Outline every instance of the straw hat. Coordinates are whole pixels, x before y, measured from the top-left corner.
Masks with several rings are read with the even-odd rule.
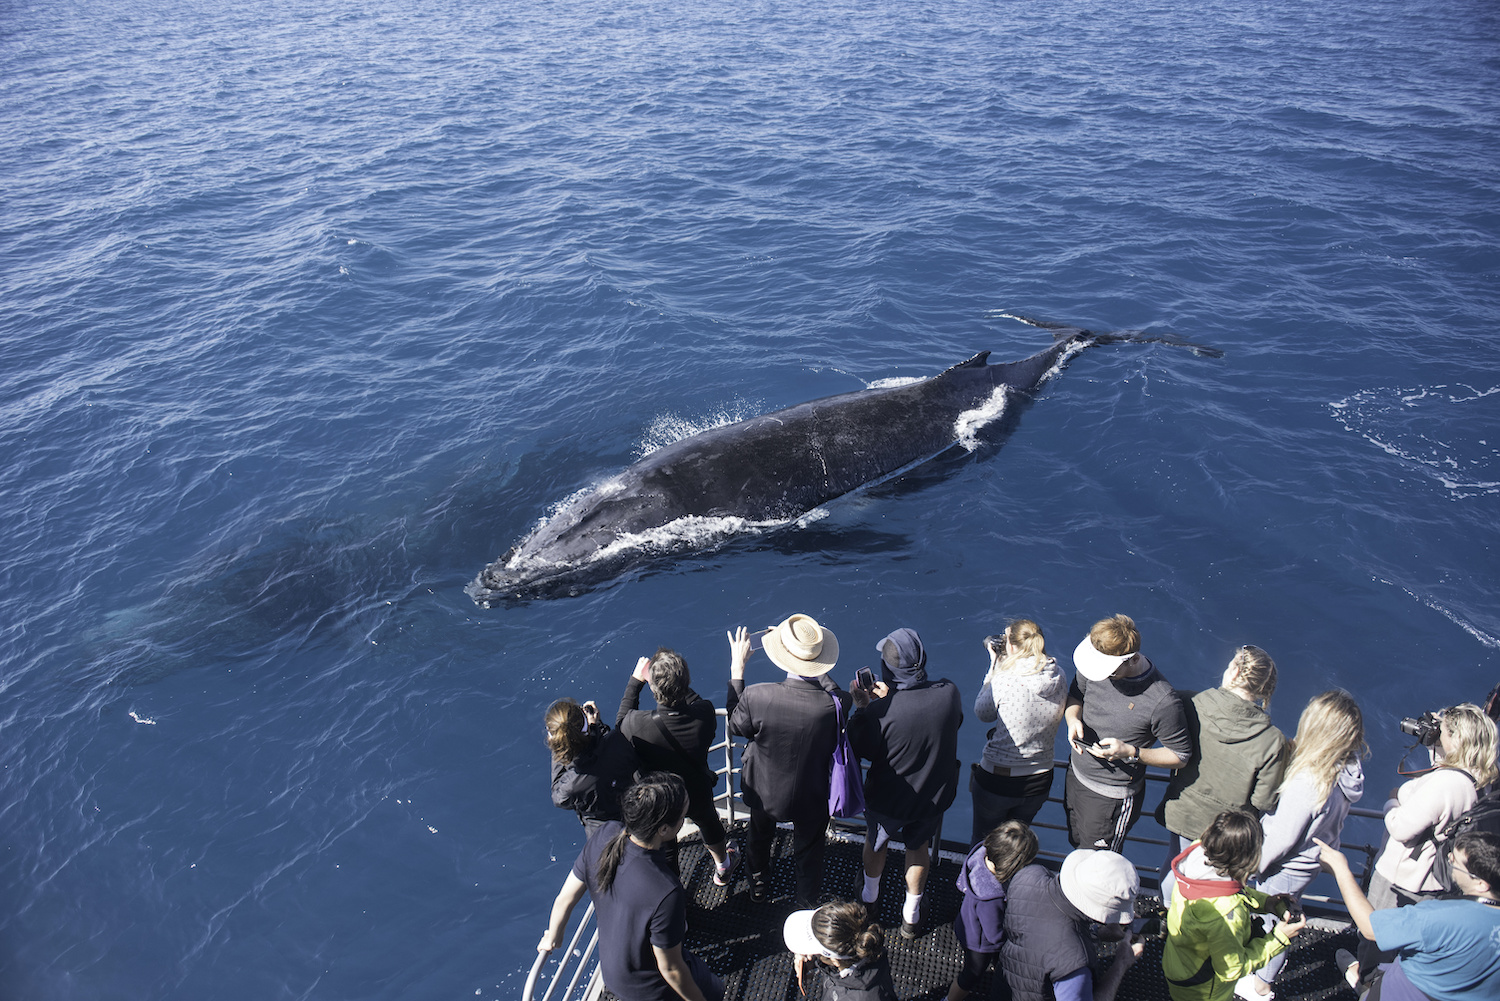
[[[839,645],[836,636],[829,630],[822,628],[812,617],[802,614],[793,614],[765,636],[763,643],[764,650],[773,663],[787,672],[805,678],[819,677],[831,670],[838,659]]]

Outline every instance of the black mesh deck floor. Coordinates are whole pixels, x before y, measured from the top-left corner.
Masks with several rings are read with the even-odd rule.
[[[756,905],[750,898],[743,863],[730,887],[717,887],[712,880],[712,860],[696,839],[681,843],[680,867],[691,895],[686,946],[726,980],[726,1001],[799,1001],[793,962],[782,941],[782,921],[795,908],[789,832],[780,831],[775,841],[770,901]],[[887,931],[886,942],[898,995],[904,1001],[940,1001],[961,965],[962,953],[951,928],[962,898],[955,885],[960,863],[944,857],[934,867],[925,893],[921,936],[911,942],[898,935],[904,891],[902,851],[893,844],[883,876],[876,917]],[[1276,984],[1276,998],[1297,999],[1355,998],[1333,963],[1336,948],[1354,949],[1355,933],[1348,927],[1310,925],[1294,942],[1286,965]],[[821,899],[855,899],[862,884],[861,843],[829,836]],[[1161,970],[1161,943],[1153,940],[1127,975],[1117,997],[1123,1001],[1167,1001],[1169,994]],[[974,994],[975,1001],[1008,1001],[1010,993],[999,971],[992,971]],[[814,978],[808,978],[809,997],[815,1001],[820,991]],[[1142,896],[1141,909],[1159,908],[1159,901]],[[743,827],[731,833],[743,844]]]

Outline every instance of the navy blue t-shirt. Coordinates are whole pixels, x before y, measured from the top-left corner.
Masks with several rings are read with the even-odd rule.
[[[681,1001],[678,995],[660,974],[652,946],[668,949],[682,943],[686,933],[686,893],[662,850],[646,850],[628,840],[611,889],[604,893],[599,892],[597,872],[599,855],[624,825],[611,820],[598,828],[590,837],[574,865],[572,874],[585,883],[593,900],[599,931],[599,962],[606,987],[622,1001]]]

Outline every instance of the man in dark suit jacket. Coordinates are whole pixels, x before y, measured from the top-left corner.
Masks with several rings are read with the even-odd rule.
[[[788,675],[784,681],[744,686],[744,667],[752,649],[744,627],[731,634],[731,675],[726,703],[729,732],[750,740],[742,755],[741,792],[750,813],[746,852],[753,901],[765,901],[769,896],[770,853],[777,822],[792,822],[797,906],[806,908],[818,906],[828,811],[830,762],[838,737],[834,699],[848,712],[850,696],[826,676],[838,659],[838,639],[807,615],[793,615],[765,635],[764,648],[769,658]]]
[[[917,633],[904,627],[891,633],[875,646],[883,661],[882,679],[869,694],[857,687],[853,694],[856,706],[848,730],[853,752],[871,763],[865,782],[866,820],[863,901],[875,903],[890,839],[905,844],[905,896],[901,935],[915,939],[921,924],[921,907],[930,861],[930,846],[939,831],[943,814],[953,802],[959,785],[960,768],[956,738],[964,717],[958,687],[948,679],[928,680],[925,650]]]

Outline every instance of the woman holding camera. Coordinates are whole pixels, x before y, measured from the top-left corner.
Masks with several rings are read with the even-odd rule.
[[[573,810],[590,835],[607,820],[620,820],[620,797],[636,778],[640,764],[631,742],[619,732],[604,725],[592,700],[581,706],[572,698],[562,698],[550,705],[544,716],[547,744],[552,754],[551,800],[560,808]]]
[[[1385,825],[1389,836],[1385,849],[1377,860],[1368,896],[1375,910],[1413,904],[1441,893],[1443,887],[1433,874],[1438,841],[1444,837],[1444,829],[1475,804],[1479,789],[1496,781],[1497,726],[1476,704],[1465,703],[1445,709],[1439,716],[1438,746],[1443,754],[1433,768],[1401,785],[1386,804]],[[1360,940],[1358,966],[1362,977],[1368,977],[1384,959],[1372,941]]]
[[[990,732],[981,761],[972,766],[970,786],[972,806],[971,846],[979,844],[988,832],[1009,819],[1030,824],[1049,795],[1053,773],[1054,744],[1067,696],[1067,682],[1054,659],[1046,654],[1044,635],[1034,621],[1022,619],[1011,622],[1003,633],[985,638],[990,665],[973,707],[980,721],[998,723]]]

